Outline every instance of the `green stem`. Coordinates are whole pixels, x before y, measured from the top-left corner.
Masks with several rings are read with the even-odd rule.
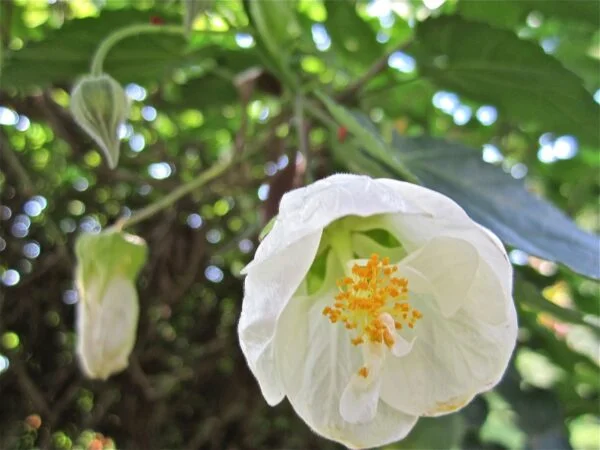
[[[103,64],[106,57],[110,50],[120,41],[128,37],[140,34],[185,34],[185,28],[179,25],[164,25],[142,24],[135,24],[120,29],[107,36],[101,43],[97,49],[92,60],[90,74],[97,76],[103,74]]]
[[[294,108],[294,121],[296,128],[296,132],[298,139],[300,153],[302,154],[305,160],[306,167],[305,172],[305,180],[306,184],[310,184],[314,179],[312,172],[309,146],[307,136],[307,131],[305,126],[304,113],[304,99],[301,93],[297,93]]]
[[[137,211],[129,217],[119,220],[114,227],[120,230],[138,223],[145,220],[160,211],[170,206],[178,200],[186,195],[199,188],[226,172],[233,164],[233,159],[228,160],[214,165],[189,182],[177,188],[157,201]]]
[[[339,127],[339,125],[334,119],[330,117],[323,111],[315,106],[310,102],[306,102],[304,108],[308,113],[323,124],[329,128],[331,132],[335,133]]]
[[[177,188],[165,196],[153,203],[137,211],[127,218],[120,219],[112,226],[117,230],[121,230],[143,221],[149,218],[162,210],[167,208],[183,197],[205,185],[223,174],[235,165],[243,162],[264,149],[268,141],[272,138],[275,129],[280,123],[289,121],[289,114],[283,113],[272,120],[272,127],[265,133],[261,139],[257,139],[256,144],[251,147],[246,149],[242,155],[238,158],[231,158],[216,164],[198,175],[196,178]],[[235,154],[234,150],[230,150],[230,154]]]

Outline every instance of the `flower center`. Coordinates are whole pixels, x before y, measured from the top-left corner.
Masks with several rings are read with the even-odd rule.
[[[342,322],[347,330],[352,330],[353,334],[351,341],[354,346],[369,342],[376,344],[384,344],[391,349],[396,341],[395,330],[399,330],[406,326],[412,329],[418,320],[422,318],[421,312],[411,307],[408,301],[408,280],[393,275],[397,271],[397,267],[391,265],[388,257],[380,258],[379,254],[373,254],[365,265],[354,264],[351,270],[352,275],[341,278],[336,282],[340,292],[334,297],[335,301],[333,305],[325,307],[322,313],[329,318],[331,323]],[[366,378],[368,371],[361,369],[358,374]]]

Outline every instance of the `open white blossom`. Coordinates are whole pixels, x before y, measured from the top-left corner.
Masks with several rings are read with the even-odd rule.
[[[238,329],[241,347],[268,403],[274,406],[286,396],[299,416],[317,433],[352,448],[369,448],[405,438],[420,416],[436,416],[456,411],[471,401],[474,396],[493,387],[501,379],[516,343],[517,323],[512,296],[512,269],[501,242],[490,232],[471,220],[455,202],[436,192],[410,183],[352,175],[335,175],[284,195],[278,218],[256,252],[254,260],[245,268],[245,295]]]
[[[83,373],[90,378],[106,379],[114,373],[119,372],[127,367],[129,356],[134,346],[139,314],[138,298],[135,283],[137,276],[147,257],[147,246],[140,237],[114,231],[97,234],[84,234],[78,238],[75,249],[78,262],[76,273],[76,283],[80,297],[77,307],[77,353]]]

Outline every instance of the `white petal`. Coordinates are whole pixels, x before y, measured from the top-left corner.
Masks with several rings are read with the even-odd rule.
[[[381,214],[399,213],[408,214],[424,214],[423,209],[400,191],[382,180],[375,180],[366,176],[339,174],[320,180],[305,187],[288,192],[283,197],[280,204],[278,217],[273,226],[257,250],[254,259],[244,271],[249,271],[251,267],[271,257],[286,248],[294,242],[309,234],[322,229],[337,219],[348,216],[366,217]],[[404,183],[388,180],[394,183]]]
[[[127,279],[118,277],[110,280],[100,300],[93,298],[85,298],[78,305],[78,318],[77,322],[78,340],[78,353],[83,371],[88,377],[106,379],[112,374],[120,371],[127,367],[129,355],[134,346],[139,314],[139,308],[136,289],[132,281]],[[86,296],[99,294],[95,289],[87,289]]]
[[[414,330],[417,337],[412,351],[403,358],[387,358],[383,372],[382,399],[392,406],[409,414],[422,415],[436,415],[448,413],[454,408],[458,409],[476,394],[489,389],[498,382],[507,367],[516,339],[516,321],[514,317],[499,325],[489,325],[462,309],[450,319],[444,318],[429,307],[427,298],[418,299],[412,293],[412,300],[419,303],[419,307],[423,313],[423,317],[416,325]]]
[[[346,329],[339,324],[332,324],[322,314],[323,307],[331,304],[335,291],[320,298],[309,297],[294,298],[285,309],[280,318],[275,339],[275,350],[277,365],[286,394],[298,415],[317,433],[325,437],[342,443],[351,448],[369,448],[383,445],[404,438],[416,423],[417,417],[408,415],[395,410],[383,402],[379,401],[374,419],[370,422],[353,424],[344,419],[340,413],[340,403],[343,392],[351,378],[363,364],[362,352],[350,343],[350,337]]]
[[[392,354],[397,357],[402,357],[406,355],[411,352],[414,345],[416,339],[412,338],[410,341],[405,339],[398,333],[394,332],[395,341],[391,349]]]
[[[459,210],[438,218],[433,218],[422,215],[393,215],[387,216],[388,226],[396,232],[398,238],[409,253],[415,251],[426,244],[432,237],[443,236],[466,240],[474,246],[483,261],[490,265],[498,280],[502,283],[502,290],[509,296],[512,291],[512,268],[503,246],[495,235],[469,218],[459,206],[447,198],[450,203],[446,207],[452,205]]]
[[[516,315],[514,303],[512,299],[511,292],[512,278],[504,279],[502,283],[495,272],[488,263],[481,261],[477,274],[468,294],[467,299],[463,307],[472,316],[485,323],[492,325],[499,325],[511,319],[516,330]],[[509,289],[508,293],[505,289]]]
[[[245,293],[238,328],[241,347],[249,366],[259,383],[262,393],[269,404],[273,405],[279,403],[284,397],[282,387],[273,360],[272,340],[279,315],[303,280],[315,257],[321,236],[321,229],[304,237],[285,249],[259,264],[252,265],[245,280]]]
[[[370,379],[366,379],[354,373],[342,393],[340,400],[339,409],[340,414],[344,420],[352,424],[367,423],[371,421],[376,417],[379,400],[381,381],[380,373],[376,375],[376,379],[373,379],[373,374],[370,374]]]
[[[467,300],[467,295],[473,283],[479,264],[479,255],[474,246],[465,240],[439,236],[431,239],[425,245],[402,260],[398,266],[400,275],[408,279],[408,284],[410,292],[425,293],[432,292],[442,314],[446,317],[454,315]]]
[[[425,215],[435,219],[444,219],[454,221],[459,220],[463,220],[468,217],[464,210],[458,204],[448,197],[438,192],[416,184],[387,179],[377,179],[380,183],[384,184],[395,191],[399,195],[406,199],[414,207],[418,207]]]

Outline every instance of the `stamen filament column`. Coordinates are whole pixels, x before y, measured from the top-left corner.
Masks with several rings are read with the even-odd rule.
[[[420,311],[411,307],[408,301],[408,280],[395,276],[398,267],[390,264],[389,257],[380,258],[378,254],[374,254],[363,265],[355,264],[351,267],[348,275],[338,280],[337,285],[340,292],[335,296],[333,305],[325,307],[322,313],[333,323],[341,322],[352,333],[351,340],[352,344],[357,346],[367,342],[367,345],[380,344],[391,350],[394,346],[398,338],[396,332],[406,326],[412,329],[423,316]],[[364,366],[359,369],[358,374],[366,379],[369,373],[368,367]]]

